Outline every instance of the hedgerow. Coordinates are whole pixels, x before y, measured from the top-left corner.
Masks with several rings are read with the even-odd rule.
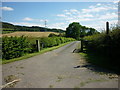
[[[52,37],[36,38],[31,38],[22,36],[20,37],[3,37],[2,40],[2,56],[3,60],[5,59],[7,60],[23,56],[24,55],[27,53],[32,53],[37,52],[36,40],[39,40],[40,41],[41,49],[45,48],[50,47],[56,46],[69,41],[73,41],[76,40],[72,38],[58,37]]]
[[[27,41],[26,37],[22,36],[20,37],[3,37],[2,40],[2,58],[5,59],[9,59],[16,58],[22,56],[26,53],[29,53],[31,51],[31,47],[29,46],[31,46],[29,42]]]
[[[86,42],[84,43],[87,49],[92,52],[97,54],[108,58],[109,59],[107,59],[103,62],[107,62],[109,66],[110,66],[117,69],[118,71],[117,67],[118,68],[119,59],[120,43],[120,28],[116,28],[113,30],[109,32],[111,33],[107,34],[103,33],[99,34],[91,35],[93,36],[88,36],[84,37],[84,39]]]

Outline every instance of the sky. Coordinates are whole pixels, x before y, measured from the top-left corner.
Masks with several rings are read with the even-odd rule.
[[[81,25],[94,28],[98,30],[99,31],[101,31],[105,29],[105,24],[107,21],[110,22],[110,26],[112,26],[118,22],[118,3],[114,1],[115,2],[2,2],[2,7],[0,7],[0,8],[2,11],[2,21],[11,23],[15,25],[30,26],[36,26],[45,27],[45,20],[46,22],[46,26],[49,28],[54,28],[66,30],[66,29],[70,23],[75,22],[79,22]]]

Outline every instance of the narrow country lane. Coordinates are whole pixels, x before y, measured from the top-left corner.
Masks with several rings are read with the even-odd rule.
[[[4,64],[2,68],[3,72],[3,84],[6,84],[5,79],[10,76],[14,76],[17,78],[22,79],[13,86],[16,88],[118,88],[118,78],[110,78],[110,75],[107,75],[103,73],[97,72],[93,69],[92,70],[88,68],[89,64],[88,65],[79,53],[73,53],[73,51],[76,47],[78,43],[81,43],[78,41],[74,41],[76,42],[73,42],[60,48],[46,53],[32,57],[25,60],[18,61],[7,64]],[[79,67],[79,66],[83,66],[84,67]],[[92,67],[92,66],[93,65],[89,66]]]

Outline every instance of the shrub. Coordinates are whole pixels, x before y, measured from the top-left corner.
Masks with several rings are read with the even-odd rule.
[[[57,46],[58,45],[66,42],[75,40],[76,39],[62,37],[44,37],[46,38],[42,38],[40,39],[41,43],[43,43],[44,48],[48,47]]]
[[[25,39],[27,38],[22,36],[20,37],[3,37],[2,44],[2,56],[3,54],[2,58],[5,59],[10,59],[22,56],[26,53],[27,53],[31,52],[30,43]]]
[[[76,39],[61,37],[50,37],[38,38],[26,37],[23,36],[19,37],[3,37],[2,44],[2,58],[7,60],[15,58],[22,56],[27,53],[32,53],[37,51],[36,40],[39,40],[40,41],[41,49],[49,47],[57,46],[58,45],[66,42],[75,40]]]
[[[87,49],[98,54],[99,55],[107,57],[109,59],[106,59],[106,60],[110,67],[110,64],[114,69],[115,67],[117,71],[118,69],[119,58],[120,44],[120,29],[118,28],[113,30],[108,34],[110,35],[108,35],[104,33],[94,35],[90,36],[87,36],[83,38],[85,39],[83,40],[88,41],[85,45]]]
[[[50,33],[48,37],[55,37],[59,36],[53,33],[51,33],[51,35]]]

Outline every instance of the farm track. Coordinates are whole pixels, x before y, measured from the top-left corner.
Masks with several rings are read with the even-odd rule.
[[[2,69],[3,71],[3,84],[6,84],[5,80],[10,76],[15,77],[13,78],[21,79],[20,81],[16,83],[13,87],[18,88],[118,88],[118,76],[115,74],[113,74],[107,73],[107,71],[101,68],[93,66],[93,65],[86,63],[82,56],[81,56],[77,53],[73,53],[73,51],[80,42],[78,41],[74,41],[76,42],[73,42],[60,48],[46,53],[32,57],[25,60],[18,61],[3,65]]]

